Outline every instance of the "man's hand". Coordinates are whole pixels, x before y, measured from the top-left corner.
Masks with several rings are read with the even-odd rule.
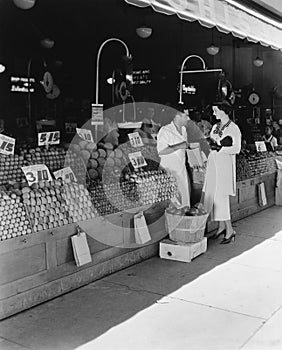
[[[172,149],[174,150],[172,151],[176,151],[180,149],[187,149],[189,146],[188,142],[184,141],[183,142],[176,144],[168,146]]]

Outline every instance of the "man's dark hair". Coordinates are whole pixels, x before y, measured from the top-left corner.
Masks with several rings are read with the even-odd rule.
[[[233,108],[231,104],[228,101],[224,100],[223,101],[217,102],[213,104],[213,106],[217,106],[220,110],[224,111],[226,114],[230,115],[232,112]]]

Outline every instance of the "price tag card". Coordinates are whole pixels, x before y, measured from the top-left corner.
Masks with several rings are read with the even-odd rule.
[[[22,169],[24,173],[26,178],[29,185],[30,186],[33,184],[43,180],[47,181],[51,181],[52,179],[51,175],[47,166],[43,164],[37,164],[39,165],[34,165],[22,167],[20,168]]]
[[[15,144],[16,140],[15,139],[2,134],[0,134],[0,153],[6,155],[12,155],[14,154]]]
[[[133,147],[142,147],[144,145],[140,136],[138,132],[133,132],[135,133],[129,133],[128,135],[130,142]]]
[[[154,140],[157,141],[157,134],[156,133],[152,133],[151,135]]]
[[[130,161],[134,168],[137,169],[147,165],[147,163],[142,154],[141,151],[137,151],[139,152],[136,152],[128,154]]]
[[[256,151],[259,152],[266,152],[267,150],[266,146],[264,141],[255,141]]]
[[[102,125],[104,124],[103,115],[103,104],[92,104],[91,106],[92,110],[92,114],[91,125]]]
[[[57,171],[53,172],[55,178],[57,179],[61,178],[63,180],[69,180],[73,182],[76,182],[77,180],[71,168],[70,167],[66,167]]]
[[[84,140],[90,142],[94,142],[91,130],[85,129],[76,128],[76,131],[79,136],[80,137]]]
[[[38,146],[50,145],[59,144],[60,142],[60,131],[54,131],[50,132],[44,132],[38,133]]]

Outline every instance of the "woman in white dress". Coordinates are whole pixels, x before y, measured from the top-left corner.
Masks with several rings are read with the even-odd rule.
[[[190,119],[188,114],[181,111],[176,111],[175,115],[171,123],[162,127],[159,131],[157,137],[157,149],[161,160],[160,165],[171,173],[175,177],[179,192],[181,196],[182,206],[190,206],[190,183],[185,164],[186,156],[186,150],[188,146],[186,127],[185,126]]]
[[[212,208],[212,219],[219,222],[218,231],[211,237],[215,239],[222,235],[225,237],[220,244],[227,244],[235,240],[235,234],[231,222],[229,196],[236,196],[236,162],[235,155],[239,153],[241,149],[241,133],[239,128],[229,117],[232,111],[231,105],[228,102],[224,101],[213,106],[213,112],[216,118],[219,122],[213,126],[210,134],[210,138],[212,142],[211,151],[208,158],[206,177],[203,189],[204,193],[204,206],[209,212]]]

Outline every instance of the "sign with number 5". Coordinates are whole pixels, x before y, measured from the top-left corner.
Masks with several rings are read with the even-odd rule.
[[[60,142],[60,131],[55,131],[51,132],[43,132],[38,134],[38,146],[49,145],[59,144]]]
[[[15,143],[15,139],[2,134],[0,134],[0,153],[6,155],[10,155],[14,154]]]
[[[52,179],[50,172],[47,166],[43,164],[37,164],[39,165],[34,165],[22,167],[22,169],[24,173],[26,178],[29,185],[30,186],[33,184],[43,180],[46,181],[51,181]]]

